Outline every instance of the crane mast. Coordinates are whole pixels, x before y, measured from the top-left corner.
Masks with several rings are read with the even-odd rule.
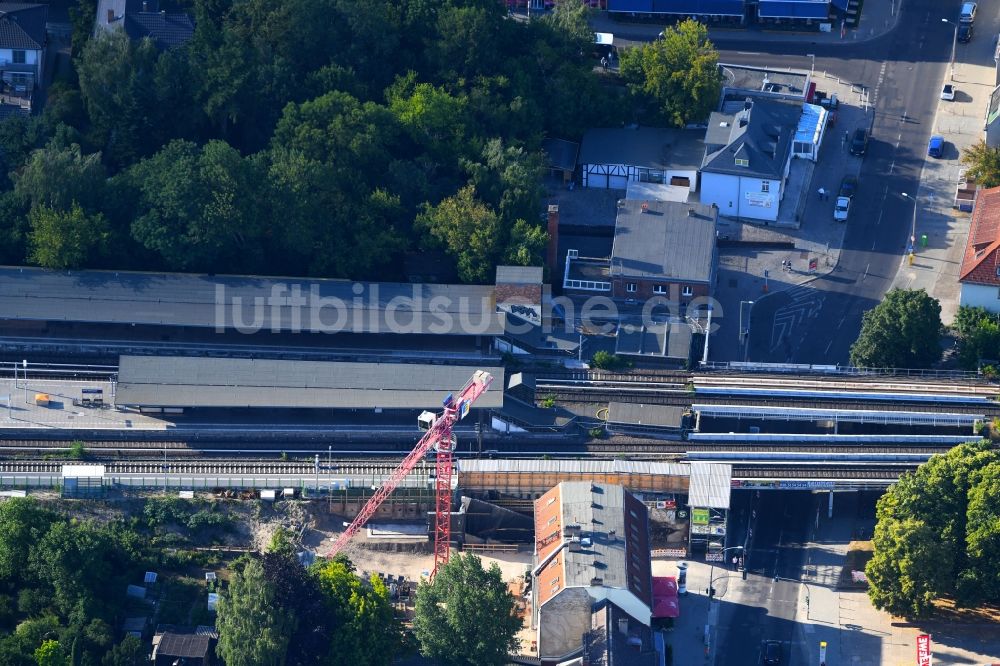
[[[443,400],[443,413],[422,412],[418,420],[419,426],[426,431],[414,448],[393,471],[336,541],[327,556],[332,557],[342,550],[350,540],[375,513],[381,505],[432,448],[436,451],[434,553],[434,566],[432,576],[448,561],[450,553],[451,511],[451,483],[454,470],[452,432],[454,425],[468,414],[472,405],[491,385],[493,376],[482,370],[476,371],[457,396],[450,394]]]

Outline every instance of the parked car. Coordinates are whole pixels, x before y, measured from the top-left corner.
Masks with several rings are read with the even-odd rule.
[[[841,182],[838,196],[851,198],[857,192],[858,180],[855,176],[848,175],[843,178]]]
[[[839,196],[836,201],[834,212],[834,220],[840,222],[846,222],[848,218],[851,202],[851,198],[846,196]]]
[[[957,41],[964,43],[968,43],[973,38],[973,26],[970,22],[969,24],[960,24],[957,34]]]
[[[961,7],[959,21],[962,23],[973,23],[975,19],[977,10],[977,2],[964,2]]]
[[[857,128],[854,133],[851,141],[850,154],[857,156],[862,156],[866,153],[869,138],[868,131],[863,128]]]
[[[954,85],[950,84],[944,84],[941,92],[940,99],[948,101],[954,101],[955,97],[955,89]]]
[[[768,640],[764,642],[762,649],[762,663],[768,666],[778,665],[781,663],[782,651],[782,647],[779,641]]]
[[[930,138],[928,146],[928,156],[936,158],[941,158],[943,155],[944,143],[944,138],[939,135],[935,135]]]

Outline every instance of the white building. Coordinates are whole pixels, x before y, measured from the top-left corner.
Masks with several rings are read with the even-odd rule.
[[[29,94],[39,84],[44,67],[44,57],[47,38],[46,29],[47,5],[16,3],[0,3],[0,76],[4,85],[3,93],[22,93]]]
[[[718,206],[720,216],[768,221],[777,220],[792,157],[799,156],[814,159],[823,135],[822,129],[800,133],[800,123],[804,114],[802,104],[760,99],[747,98],[742,109],[733,114],[713,112],[705,136],[706,151],[701,168],[701,203]],[[810,109],[808,115],[816,122],[822,121],[825,127],[825,115],[815,113]]]
[[[633,128],[601,128],[588,130],[582,140],[578,159],[581,169],[582,186],[626,190],[629,182],[644,182],[687,187],[692,193],[698,190],[698,173],[704,153],[704,144],[701,131],[670,128],[637,127]]]

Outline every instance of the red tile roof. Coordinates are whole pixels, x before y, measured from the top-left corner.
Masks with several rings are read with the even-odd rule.
[[[980,190],[977,197],[970,227],[968,242],[959,275],[959,282],[1000,286],[1000,277],[997,273],[1000,262],[1000,187]]]

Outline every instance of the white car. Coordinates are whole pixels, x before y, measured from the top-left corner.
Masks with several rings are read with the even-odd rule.
[[[846,222],[848,218],[851,201],[850,197],[837,197],[834,213],[834,221]]]
[[[944,84],[942,90],[940,97],[943,100],[950,101],[954,101],[956,92],[954,86],[951,84]]]

